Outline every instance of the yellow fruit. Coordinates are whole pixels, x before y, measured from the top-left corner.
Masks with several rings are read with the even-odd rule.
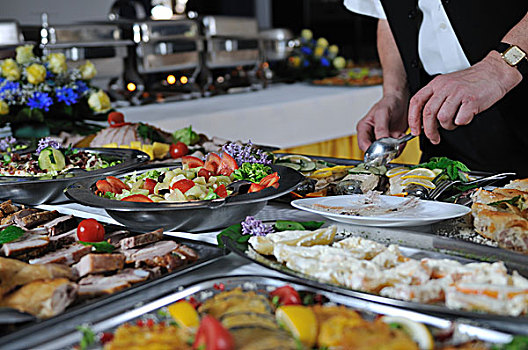
[[[395,176],[403,174],[407,172],[409,172],[409,168],[401,166],[400,167],[396,167],[388,170],[385,175],[390,178]]]
[[[421,350],[428,350],[434,348],[434,341],[432,336],[429,330],[426,326],[422,324],[403,317],[395,316],[384,316],[380,319],[385,323],[396,326],[400,328],[412,338],[412,340],[416,342]]]
[[[411,170],[405,174],[402,178],[402,179],[413,178],[426,179],[431,180],[435,178],[436,174],[432,170],[425,168],[418,168]]]
[[[117,143],[113,142],[115,143],[111,143],[103,145],[102,147],[107,148],[118,148],[118,147]]]
[[[148,154],[149,155],[151,160],[155,159],[154,158],[153,147],[153,145],[149,145],[143,144],[141,150],[142,151]]]
[[[330,168],[326,168],[324,169],[320,169],[313,172],[309,177],[314,178],[323,178],[328,177],[333,175],[333,173],[331,170],[327,170]]]
[[[406,178],[401,181],[401,186],[404,187],[413,184],[419,185],[429,189],[433,189],[437,186],[428,179],[422,178]]]
[[[276,318],[279,323],[284,325],[292,334],[296,338],[304,345],[308,348],[312,348],[315,344],[317,337],[317,321],[313,310],[309,307],[298,305],[287,305],[279,307],[276,311]]]
[[[157,159],[161,159],[165,158],[165,157],[169,151],[170,147],[170,145],[165,143],[155,142],[153,144],[153,149],[154,157]]]
[[[140,141],[131,141],[130,144],[130,148],[138,150],[142,150],[142,145]]]
[[[183,300],[175,303],[168,306],[168,310],[170,314],[174,320],[180,327],[185,328],[198,328],[200,322],[198,313],[194,307],[187,301]]]

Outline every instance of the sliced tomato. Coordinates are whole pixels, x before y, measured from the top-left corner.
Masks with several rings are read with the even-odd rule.
[[[111,186],[113,187],[114,191],[114,193],[121,194],[124,189],[130,190],[129,186],[128,186],[119,179],[113,176],[108,176],[106,179]]]
[[[216,187],[218,188],[214,191],[219,197],[223,198],[226,198],[228,194],[227,191],[227,190],[224,184],[219,185],[221,186]]]
[[[270,174],[260,180],[259,184],[266,187],[274,186],[273,185],[279,182],[279,176],[277,172],[273,172],[275,173]]]
[[[204,166],[204,162],[200,159],[196,157],[192,156],[183,156],[182,159],[182,163],[188,165],[188,168],[194,168],[202,166]]]
[[[225,327],[220,322],[210,315],[205,315],[202,319],[193,344],[193,349],[220,350],[235,350],[235,343],[233,337]]]
[[[215,153],[211,152],[206,156],[206,160],[204,166],[204,168],[210,171],[213,175],[217,175],[222,161],[219,155]]]
[[[218,175],[229,176],[233,173],[233,170],[228,168],[222,168],[218,171]]]
[[[106,180],[98,180],[96,183],[97,192],[103,194],[104,194],[107,192],[115,193],[114,190],[114,189],[110,183]]]
[[[172,159],[180,158],[188,154],[188,148],[186,144],[182,142],[178,142],[175,144],[171,144],[170,149],[170,155]]]
[[[146,178],[144,182],[142,188],[148,190],[149,192],[149,194],[154,194],[154,189],[157,184],[157,181],[149,178]]]
[[[226,152],[223,152],[221,160],[220,170],[221,169],[227,168],[232,170],[233,171],[237,169],[238,169],[238,165],[233,157]]]
[[[146,196],[142,194],[135,194],[122,198],[121,201],[138,202],[153,202],[151,199]]]
[[[182,179],[180,180],[175,182],[171,187],[171,189],[178,189],[183,193],[187,192],[189,189],[195,186],[195,184],[192,180],[186,179]]]
[[[252,193],[261,191],[262,189],[266,188],[266,187],[256,183],[252,183],[249,188],[248,193]]]
[[[273,297],[278,296],[279,298],[279,304],[282,305],[298,305],[302,304],[301,299],[297,291],[292,287],[288,285],[284,285],[286,286],[279,287],[274,290],[269,294]]]
[[[205,168],[203,168],[199,170],[197,175],[200,176],[204,177],[207,182],[212,174],[211,171],[210,171],[204,167]]]

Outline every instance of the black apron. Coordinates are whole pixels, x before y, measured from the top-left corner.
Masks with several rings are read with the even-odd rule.
[[[434,156],[444,156],[464,162],[470,169],[493,172],[514,171],[521,177],[528,177],[528,101],[528,79],[524,79],[521,83],[489,109],[477,115],[469,125],[459,127],[453,131],[440,129],[441,143],[433,146],[424,136],[419,139],[422,152],[422,161]],[[442,3],[469,62],[473,64],[483,59],[490,51],[494,49],[508,31],[521,20],[528,10],[528,0],[443,0]],[[422,17],[416,0],[381,0],[383,6],[406,70],[410,92],[414,94],[432,79],[422,68],[418,54],[418,34]]]

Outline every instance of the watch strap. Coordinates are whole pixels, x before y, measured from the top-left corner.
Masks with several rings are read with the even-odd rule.
[[[528,52],[527,55],[515,66],[519,71],[522,74],[523,78],[528,78]],[[497,51],[502,54],[512,46],[511,44],[501,42],[496,46],[496,51]]]

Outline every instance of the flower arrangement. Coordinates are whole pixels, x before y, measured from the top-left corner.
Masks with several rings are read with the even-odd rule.
[[[87,123],[86,120],[105,120],[107,112],[111,109],[110,99],[106,93],[90,85],[90,80],[98,73],[90,60],[78,68],[69,70],[63,53],[52,53],[44,57],[35,56],[33,44],[16,47],[16,59],[9,58],[0,61],[0,126],[10,125],[14,135],[18,137],[41,137],[66,131],[84,133],[90,133],[98,129],[96,125]]]
[[[328,41],[322,37],[316,40],[313,37],[312,31],[308,29],[303,29],[298,44],[294,49],[288,59],[288,65],[292,68],[293,74],[297,78],[302,80],[307,79],[320,79],[338,74],[338,70],[344,68],[346,64],[346,60],[342,57],[338,56],[339,50],[338,45],[329,45]]]

